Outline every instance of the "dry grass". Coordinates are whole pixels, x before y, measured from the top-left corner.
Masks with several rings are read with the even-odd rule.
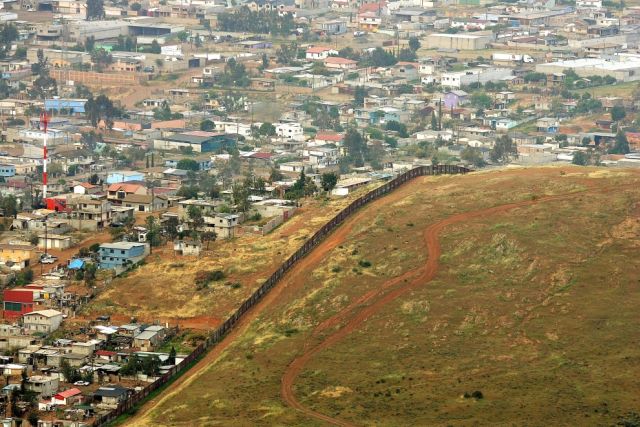
[[[295,383],[295,393],[303,404],[317,411],[361,425],[612,425],[628,412],[637,411],[640,388],[634,379],[640,374],[637,307],[640,303],[637,273],[640,269],[637,251],[640,240],[640,175],[633,173],[619,174],[567,167],[511,170],[455,177],[423,178],[401,189],[412,201],[392,203],[376,211],[310,271],[304,286],[291,288],[265,311],[219,359],[177,395],[155,407],[144,421],[148,425],[191,425],[196,418],[201,425],[317,425],[282,403],[279,383],[286,367],[303,349],[318,343],[335,328],[311,335],[317,325],[359,297],[401,273],[422,266],[427,256],[420,233],[426,226],[454,214],[546,195],[574,193],[573,197],[549,201],[447,227],[441,235],[441,268],[435,279],[388,304],[342,341],[315,356]],[[482,391],[484,399],[463,398],[465,392]],[[371,267],[361,267],[360,260],[371,261]]]

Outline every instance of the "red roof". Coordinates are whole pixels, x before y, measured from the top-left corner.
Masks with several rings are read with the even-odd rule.
[[[141,188],[145,188],[142,185],[136,184],[118,183],[114,183],[116,184],[112,184],[108,187],[108,191],[119,191],[121,190],[126,192],[127,193],[134,193]]]
[[[72,388],[58,393],[54,396],[55,398],[60,399],[72,397],[78,395],[82,393],[78,388]]]
[[[103,350],[97,350],[95,354],[98,356],[113,356],[117,355],[117,353],[113,351]]]
[[[386,1],[381,1],[377,3],[370,3],[364,4],[360,7],[358,11],[359,13],[372,12],[377,12],[382,9],[386,7]]]
[[[317,46],[315,47],[311,47],[306,50],[307,53],[321,53],[332,50],[332,49],[328,47]]]
[[[341,142],[344,138],[344,134],[327,132],[319,132],[318,134],[317,132],[315,139],[318,140],[330,141],[337,142]]]
[[[81,182],[83,183],[78,183],[77,185],[81,186],[87,189],[91,189],[96,187],[96,186],[89,183]]]

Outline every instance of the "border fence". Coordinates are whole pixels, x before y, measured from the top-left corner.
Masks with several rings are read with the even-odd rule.
[[[467,168],[455,165],[434,165],[432,166],[420,166],[401,174],[379,187],[356,199],[343,209],[317,231],[276,270],[251,296],[246,299],[234,313],[215,330],[211,333],[207,340],[194,349],[187,357],[156,380],[148,385],[143,389],[132,394],[115,409],[105,414],[98,416],[94,422],[93,426],[103,426],[132,409],[152,393],[169,382],[180,373],[189,368],[191,364],[218,342],[237,324],[241,317],[262,299],[299,260],[305,256],[325,238],[351,215],[361,207],[391,192],[408,181],[421,176],[448,174],[465,174],[471,171]]]

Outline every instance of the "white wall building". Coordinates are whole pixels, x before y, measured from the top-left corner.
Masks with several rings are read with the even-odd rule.
[[[276,134],[279,138],[289,140],[299,141],[303,141],[304,137],[303,128],[300,123],[276,123],[275,126],[276,130]]]
[[[484,84],[488,82],[495,82],[503,80],[505,78],[512,76],[512,70],[507,68],[500,68],[480,67],[462,71],[443,73],[441,76],[440,82],[443,87],[456,88],[458,89],[464,86],[476,83]]]

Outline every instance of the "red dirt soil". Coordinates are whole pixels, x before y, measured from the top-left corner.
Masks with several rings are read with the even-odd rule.
[[[328,416],[308,408],[301,404],[294,394],[293,389],[294,382],[305,366],[315,354],[332,346],[355,330],[371,316],[378,312],[386,305],[414,288],[429,282],[435,277],[439,269],[439,260],[441,253],[439,235],[444,228],[453,224],[477,218],[490,217],[517,208],[571,197],[584,193],[582,192],[550,196],[537,199],[502,205],[476,211],[457,214],[428,226],[424,231],[423,235],[429,255],[424,266],[409,271],[387,282],[379,288],[368,292],[338,313],[320,324],[313,332],[313,337],[327,329],[336,327],[359,307],[390,289],[402,284],[371,304],[355,314],[345,325],[327,337],[319,344],[296,358],[287,368],[281,380],[281,394],[286,403],[312,418],[340,426],[354,426],[350,422]],[[409,282],[407,278],[416,275],[414,279]]]

